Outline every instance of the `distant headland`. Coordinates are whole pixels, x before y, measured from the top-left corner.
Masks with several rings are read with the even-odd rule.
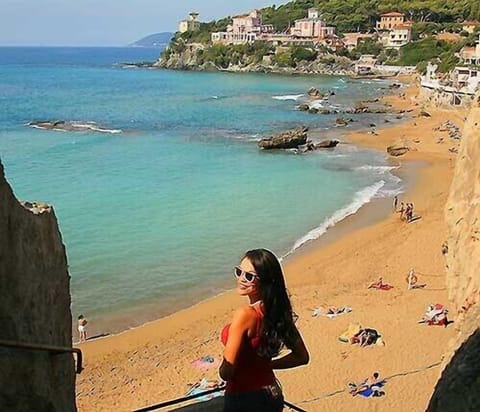
[[[160,32],[162,33],[157,33],[149,35],[138,40],[128,45],[130,47],[138,47],[159,48],[163,48],[167,46],[174,35],[174,33],[168,32]]]

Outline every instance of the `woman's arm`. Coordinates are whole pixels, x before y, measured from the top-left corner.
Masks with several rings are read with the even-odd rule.
[[[235,362],[241,346],[243,338],[252,324],[255,318],[251,308],[247,307],[243,307],[236,311],[232,322],[229,329],[228,338],[225,348],[223,361],[219,369],[219,373],[221,378],[226,381],[233,379],[235,368]]]
[[[302,338],[298,330],[295,328],[293,343],[287,346],[291,351],[290,353],[280,358],[274,359],[271,363],[272,369],[286,369],[295,367],[307,364],[310,358],[308,351]]]

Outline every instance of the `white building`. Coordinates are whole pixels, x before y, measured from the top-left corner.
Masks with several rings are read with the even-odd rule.
[[[480,88],[480,69],[465,67],[457,67],[447,76],[438,77],[437,72],[437,65],[428,63],[426,75],[421,77],[421,95],[427,97],[436,104],[459,105],[469,104],[472,100]]]
[[[382,42],[386,48],[401,49],[399,48],[405,45],[411,41],[411,25],[398,25],[386,32],[382,36]]]
[[[179,23],[179,27],[178,32],[183,33],[189,31],[196,31],[200,29],[200,23],[198,20],[199,13],[193,12],[191,12],[188,19],[180,21]]]

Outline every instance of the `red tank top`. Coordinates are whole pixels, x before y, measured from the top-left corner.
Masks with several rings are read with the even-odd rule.
[[[226,393],[232,393],[256,391],[261,389],[265,386],[270,385],[275,383],[275,376],[271,367],[271,360],[257,356],[257,350],[260,346],[261,340],[260,332],[263,315],[261,310],[258,306],[254,306],[256,314],[256,322],[255,335],[251,337],[245,336],[242,341],[235,365],[235,371],[233,379],[227,382],[226,389]],[[228,339],[230,323],[223,328],[221,335],[221,342],[225,345]]]

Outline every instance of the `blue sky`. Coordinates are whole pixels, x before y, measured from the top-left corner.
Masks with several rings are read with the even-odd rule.
[[[92,0],[0,0],[0,46],[28,45],[45,46],[51,45],[90,46],[118,46],[125,45],[149,34],[166,31],[176,31],[179,21],[191,11],[200,12],[200,21],[209,21],[214,19],[247,11],[253,8],[285,3],[288,1],[262,0],[243,0],[236,2],[224,0]]]

